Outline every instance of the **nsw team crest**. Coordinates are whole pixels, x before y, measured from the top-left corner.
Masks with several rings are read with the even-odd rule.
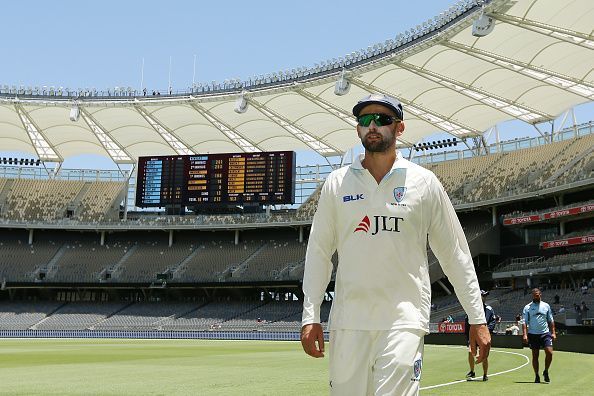
[[[421,376],[422,364],[422,359],[417,359],[414,363],[413,370],[414,368],[414,378],[411,379],[414,381],[419,381]]]
[[[394,196],[395,200],[399,203],[403,200],[407,189],[406,187],[398,187],[394,189]]]

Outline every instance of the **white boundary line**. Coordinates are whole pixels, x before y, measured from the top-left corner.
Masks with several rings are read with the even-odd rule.
[[[520,356],[527,360],[521,365],[517,367],[507,370],[490,374],[489,373],[489,377],[507,373],[518,370],[522,368],[530,363],[529,357],[523,354],[514,352],[502,351],[491,349],[491,352],[503,353]],[[467,380],[465,379],[446,383],[429,386],[425,387],[421,387],[420,390],[425,390],[437,388],[445,386],[453,385],[454,384],[467,382]],[[440,346],[446,348],[450,348],[454,349],[461,348],[467,349],[467,347],[459,346]],[[435,347],[435,345],[432,346]]]

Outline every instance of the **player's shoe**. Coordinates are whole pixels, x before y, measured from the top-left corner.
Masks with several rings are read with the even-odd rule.
[[[483,381],[485,382],[488,381],[488,377],[487,374],[484,374],[482,380]]]
[[[538,374],[535,376],[535,378],[534,382],[536,383],[540,383],[540,378]]]
[[[547,370],[543,371],[543,373],[544,381],[548,383],[550,382],[549,373],[548,375],[548,370]]]
[[[466,377],[468,381],[472,381],[475,377],[475,372],[473,371],[469,371],[466,375]]]

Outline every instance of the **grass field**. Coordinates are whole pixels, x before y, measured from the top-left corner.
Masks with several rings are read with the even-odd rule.
[[[327,395],[327,359],[315,359],[305,356],[297,342],[175,340],[63,339],[0,339],[0,395],[283,395]],[[528,362],[529,350],[494,349],[490,358],[490,380],[486,382],[461,382],[433,388],[438,385],[462,380],[468,370],[465,349],[460,347],[426,345],[421,386],[421,395],[592,395],[594,387],[594,356],[555,351],[550,384],[534,384],[532,367]],[[482,374],[482,369],[478,367],[477,376]]]

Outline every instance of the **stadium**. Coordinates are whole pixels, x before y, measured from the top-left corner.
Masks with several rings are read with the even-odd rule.
[[[592,394],[593,373],[594,283],[594,119],[577,121],[574,109],[594,100],[594,38],[592,34],[594,3],[584,0],[563,4],[549,0],[462,0],[421,25],[358,51],[311,66],[193,86],[183,90],[152,93],[130,87],[107,89],[0,85],[0,347],[2,367],[0,394],[288,394],[327,394],[327,362],[305,358],[298,343],[301,324],[305,252],[321,188],[328,173],[353,161],[358,141],[351,106],[369,93],[391,94],[403,103],[407,129],[397,145],[404,157],[434,172],[451,198],[468,240],[481,288],[491,291],[487,300],[500,318],[494,335],[491,389],[466,383],[464,338],[442,327],[445,317],[463,323],[465,314],[436,257],[428,250],[432,291],[431,334],[426,337],[427,364],[423,368],[422,394],[515,392],[523,395],[543,392],[525,385],[532,379],[528,349],[523,347],[521,337],[505,334],[530,299],[530,288],[539,287],[554,311],[557,329],[555,377],[547,390],[559,394]],[[64,159],[78,155],[100,155],[113,161],[113,170],[63,168]],[[497,125],[512,119],[530,126],[536,135],[500,141]],[[324,163],[297,166],[294,157],[305,151],[324,159]],[[322,325],[327,325],[335,283],[331,280],[322,309]],[[231,181],[241,171],[241,188]]]

